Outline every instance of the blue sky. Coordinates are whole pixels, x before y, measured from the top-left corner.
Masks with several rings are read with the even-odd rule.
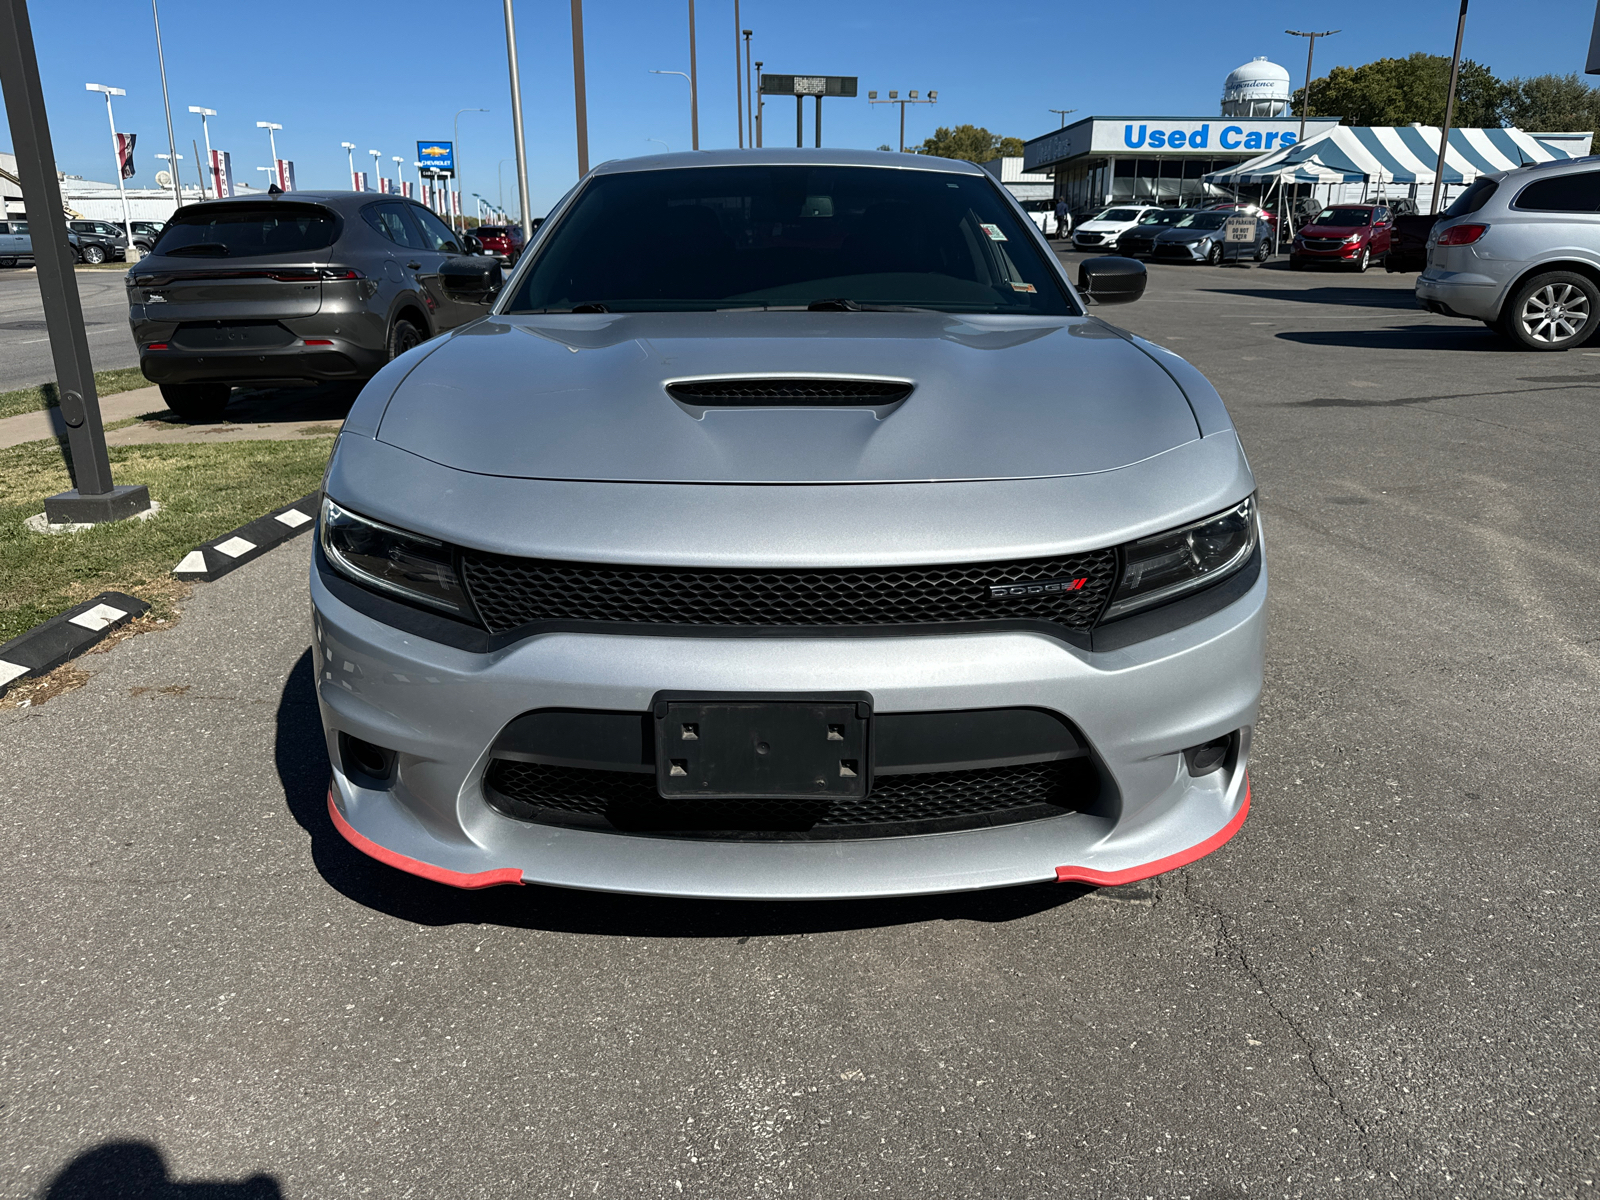
[[[1420,50],[1449,54],[1459,5],[1451,0],[1369,6],[1358,16],[1349,5],[1302,2],[1214,6],[1179,0],[1086,4],[996,1],[980,5],[941,0],[741,0],[743,24],[755,31],[755,54],[771,72],[858,75],[862,96],[825,105],[824,144],[868,148],[896,141],[897,108],[867,105],[867,89],[937,89],[940,102],[908,111],[907,141],[919,141],[938,124],[976,123],[1005,134],[1031,138],[1057,125],[1048,109],[1076,107],[1081,115],[1204,115],[1215,113],[1225,73],[1255,55],[1270,56],[1302,83],[1305,45],[1283,29],[1346,27],[1318,45],[1317,70]],[[451,137],[451,118],[460,107],[492,110],[462,115],[460,142],[467,192],[515,201],[513,150],[500,0],[422,3],[417,0],[162,0],[161,13],[174,123],[186,179],[194,176],[192,141],[201,134],[191,103],[213,108],[212,143],[231,152],[236,178],[257,180],[270,155],[257,119],[280,122],[279,154],[295,161],[300,186],[347,187],[346,140],[370,170],[369,148],[415,161],[415,140]],[[32,0],[31,8],[59,169],[99,180],[113,175],[103,98],[84,91],[86,81],[124,87],[129,95],[117,101],[117,127],[139,134],[138,185],[151,186],[166,136],[148,0]],[[689,148],[688,84],[649,69],[688,70],[687,0],[588,0],[585,6],[591,161]],[[516,0],[533,210],[543,214],[576,178],[569,5],[565,0]],[[1533,9],[1523,0],[1477,0],[1469,15],[1464,51],[1503,77],[1581,70],[1595,9],[1589,0],[1563,0]],[[698,0],[701,146],[731,146],[735,140],[733,0]],[[769,144],[792,136],[792,101],[768,105]]]

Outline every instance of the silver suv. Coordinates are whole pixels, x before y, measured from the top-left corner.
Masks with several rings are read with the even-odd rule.
[[[1584,343],[1593,334],[1600,309],[1600,156],[1480,176],[1446,211],[1429,236],[1427,266],[1416,282],[1415,293],[1421,307],[1445,315],[1479,320],[1528,348],[1541,351],[1565,350]]]

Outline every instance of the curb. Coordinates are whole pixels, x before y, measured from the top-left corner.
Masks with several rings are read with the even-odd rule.
[[[107,634],[148,611],[150,604],[122,592],[107,591],[47,620],[0,646],[0,696],[16,681],[41,676],[87,651],[104,639]]]
[[[191,551],[173,569],[172,574],[179,579],[206,582],[212,581],[253,560],[313,527],[320,504],[321,492],[317,491],[202,545]]]

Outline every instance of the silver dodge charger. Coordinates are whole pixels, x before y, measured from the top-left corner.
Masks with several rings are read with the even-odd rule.
[[[986,172],[967,162],[864,152],[769,150],[656,156],[597,167],[557,206],[483,318],[397,357],[363,389],[328,465],[311,581],[318,694],[333,771],[328,803],[335,827],[360,850],[402,871],[463,888],[525,883],[670,896],[769,899],[894,896],[1057,880],[1111,886],[1177,868],[1218,848],[1241,827],[1250,803],[1246,769],[1262,680],[1266,577],[1252,474],[1219,394],[1182,358],[1090,314],[1143,292],[1143,266],[1122,258],[1089,260],[1074,287],[1032,221]],[[469,301],[496,285],[488,273],[446,280]]]

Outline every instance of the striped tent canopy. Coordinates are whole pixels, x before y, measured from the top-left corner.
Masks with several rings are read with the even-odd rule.
[[[1432,184],[1437,164],[1440,130],[1436,126],[1370,127],[1336,126],[1307,140],[1205,176],[1207,183],[1224,186],[1275,182],[1308,183]],[[1545,141],[1515,128],[1458,128],[1450,130],[1443,181],[1451,186],[1471,183],[1480,174],[1509,170],[1526,164],[1573,157],[1567,146]]]

